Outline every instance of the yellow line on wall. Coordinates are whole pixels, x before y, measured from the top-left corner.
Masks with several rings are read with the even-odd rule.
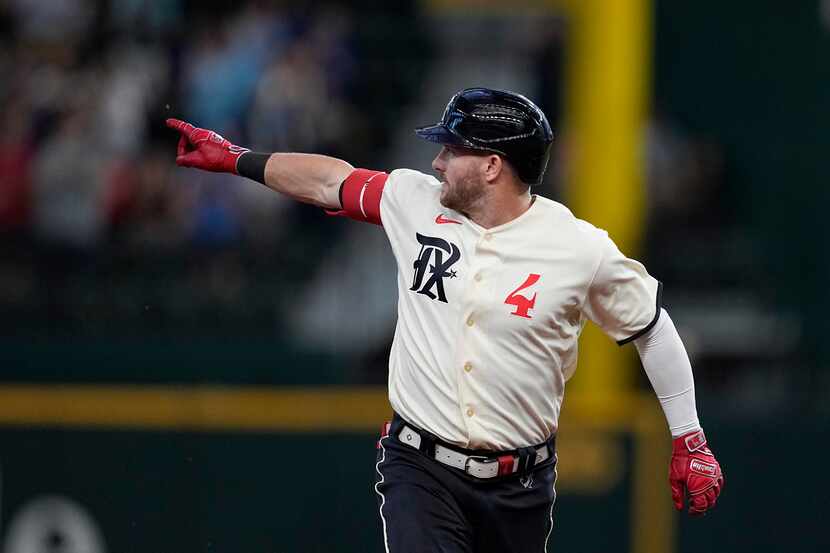
[[[299,388],[254,386],[63,384],[0,384],[0,425],[32,425],[158,429],[299,431],[376,431],[391,414],[385,387],[333,387]],[[640,413],[656,409],[656,400],[649,394],[620,394],[611,401],[593,394],[567,394],[563,408],[562,425],[603,431],[620,432],[637,431],[635,423]]]
[[[284,388],[197,386],[21,385],[5,385],[0,387],[0,425],[35,425],[132,429],[191,430],[295,431],[375,431],[391,416],[385,389],[376,387],[354,388]]]

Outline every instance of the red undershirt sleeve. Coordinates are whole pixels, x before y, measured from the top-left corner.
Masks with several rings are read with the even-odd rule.
[[[342,182],[340,190],[340,197],[342,209],[338,211],[326,210],[329,215],[345,216],[359,221],[373,223],[378,225],[382,224],[380,213],[380,203],[382,195],[388,176],[386,172],[363,169],[356,169]]]

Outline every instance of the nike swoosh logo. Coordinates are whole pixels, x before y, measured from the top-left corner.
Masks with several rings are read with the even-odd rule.
[[[458,224],[462,224],[461,222],[449,219],[444,218],[442,214],[440,214],[436,217],[435,222],[437,224],[446,224],[451,223]]]

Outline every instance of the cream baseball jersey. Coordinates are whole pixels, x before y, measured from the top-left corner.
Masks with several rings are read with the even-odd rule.
[[[639,262],[624,257],[605,232],[575,217],[564,205],[536,195],[529,209],[516,219],[486,230],[459,213],[443,207],[439,201],[441,186],[436,178],[406,168],[387,173],[357,169],[341,185],[342,214],[356,219],[383,225],[398,265],[398,319],[389,362],[389,399],[393,409],[405,419],[445,441],[469,449],[507,450],[540,443],[555,433],[566,381],[576,368],[579,335],[588,318],[621,344],[632,340],[654,326],[659,315],[660,285]]]

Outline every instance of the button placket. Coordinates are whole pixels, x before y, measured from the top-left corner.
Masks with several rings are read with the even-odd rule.
[[[470,275],[463,299],[462,306],[462,324],[461,338],[457,352],[456,366],[459,395],[458,399],[461,414],[465,422],[466,429],[469,436],[477,433],[478,424],[476,420],[478,414],[477,409],[478,399],[470,387],[475,374],[473,361],[479,340],[478,326],[483,307],[488,304],[487,288],[484,284],[483,271],[493,253],[489,249],[480,235],[469,255],[468,271]]]

